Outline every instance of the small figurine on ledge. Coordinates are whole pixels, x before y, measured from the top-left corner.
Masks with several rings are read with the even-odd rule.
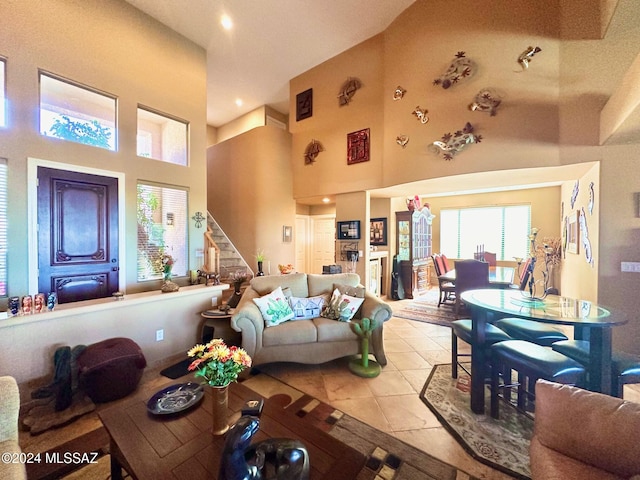
[[[198,279],[203,278],[205,279],[205,284],[208,286],[219,285],[220,283],[220,274],[216,272],[209,272],[202,270],[198,270]]]

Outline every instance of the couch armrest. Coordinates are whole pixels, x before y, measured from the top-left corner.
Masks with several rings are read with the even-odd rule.
[[[259,298],[260,296],[253,288],[248,287],[244,292],[231,318],[230,326],[236,331],[241,332],[242,336],[242,347],[252,358],[262,347],[262,338],[264,327],[264,321],[261,313],[258,307],[253,301],[254,298]]]
[[[0,379],[0,442],[9,441],[18,442],[18,420],[20,404],[19,390],[15,379],[10,376],[2,376]]]
[[[360,318],[368,318],[375,321],[379,328],[385,322],[391,318],[392,314],[392,310],[390,306],[378,297],[366,291],[364,301],[361,308]]]

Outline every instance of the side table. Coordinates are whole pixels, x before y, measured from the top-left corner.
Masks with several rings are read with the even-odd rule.
[[[204,345],[214,338],[222,338],[227,345],[241,346],[242,342],[241,332],[237,332],[230,327],[230,320],[235,310],[231,309],[226,312],[215,310],[208,310],[201,312],[201,316],[204,320],[201,330],[201,340]]]

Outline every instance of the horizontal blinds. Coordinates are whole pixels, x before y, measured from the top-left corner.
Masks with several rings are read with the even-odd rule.
[[[8,239],[7,210],[8,206],[7,189],[7,177],[8,173],[7,160],[0,158],[0,296],[4,297],[8,295],[7,288],[7,261]]]

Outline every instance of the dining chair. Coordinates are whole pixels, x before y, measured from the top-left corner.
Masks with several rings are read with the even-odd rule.
[[[496,253],[488,252],[489,251],[484,251],[484,253],[483,260],[488,263],[490,267],[495,267],[497,264],[497,257]]]
[[[444,273],[449,272],[451,269],[448,259],[445,254],[440,254],[440,259],[441,257],[443,267],[444,269]]]
[[[442,255],[438,254],[434,254],[432,257],[437,277],[438,277],[439,295],[438,308],[441,304],[449,302],[455,302],[455,284],[439,277],[446,272]]]
[[[489,264],[485,262],[471,259],[459,260],[454,262],[456,274],[455,289],[456,300],[455,309],[456,316],[458,314],[461,304],[461,294],[468,290],[486,288],[490,288],[489,275]]]

